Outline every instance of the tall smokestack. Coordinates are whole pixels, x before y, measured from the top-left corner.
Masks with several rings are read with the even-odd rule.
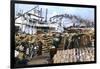
[[[46,23],[47,21],[47,19],[48,9],[46,9],[45,21]]]
[[[42,9],[41,7],[40,14],[40,16],[41,18],[42,16]],[[41,19],[42,22],[42,18]]]

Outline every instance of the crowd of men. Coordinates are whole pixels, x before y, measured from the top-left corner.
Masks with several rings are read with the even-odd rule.
[[[26,34],[16,33],[15,38],[15,52],[16,64],[27,64],[27,62],[33,58],[33,57],[37,55],[38,57],[38,55],[42,55],[43,52],[49,52],[50,48],[55,47],[57,48],[59,43],[60,39],[56,39],[59,38],[59,35],[55,36],[57,35],[52,35],[48,34],[50,35],[46,34],[36,34],[32,35]]]

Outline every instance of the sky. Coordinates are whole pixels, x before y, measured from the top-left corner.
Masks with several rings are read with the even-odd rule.
[[[80,16],[81,18],[90,20],[94,21],[94,8],[88,8],[84,7],[86,8],[80,7],[71,7],[67,6],[69,7],[65,6],[67,7],[63,6],[53,6],[43,5],[39,5],[39,8],[42,8],[43,12],[43,14],[42,12],[43,16],[45,16],[46,8],[48,9],[48,19],[53,16],[59,14],[65,14],[65,13],[73,15]],[[17,11],[18,13],[20,10],[24,10],[22,11],[25,12],[35,7],[36,6],[38,5],[34,5],[30,4],[32,5],[26,4],[15,4],[15,15]]]

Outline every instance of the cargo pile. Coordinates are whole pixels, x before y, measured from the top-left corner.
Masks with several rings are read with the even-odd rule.
[[[77,48],[64,50],[58,50],[56,54],[54,55],[53,59],[53,63],[64,63],[75,62],[79,62],[90,61],[94,61],[95,54],[94,53],[94,48],[93,47],[89,47],[87,48]]]
[[[47,33],[37,33],[32,35],[28,34],[16,33],[15,38],[15,53],[16,63],[21,63],[18,61],[28,61],[26,60],[30,61],[36,56],[41,56],[45,54],[49,54],[49,58],[51,63],[53,62],[54,63],[62,63],[77,62],[90,61],[94,61],[94,51],[95,51],[93,47],[94,47],[94,40],[95,42],[94,34],[88,33],[82,32],[84,33],[71,33],[65,32],[61,33],[55,32],[49,32]]]

